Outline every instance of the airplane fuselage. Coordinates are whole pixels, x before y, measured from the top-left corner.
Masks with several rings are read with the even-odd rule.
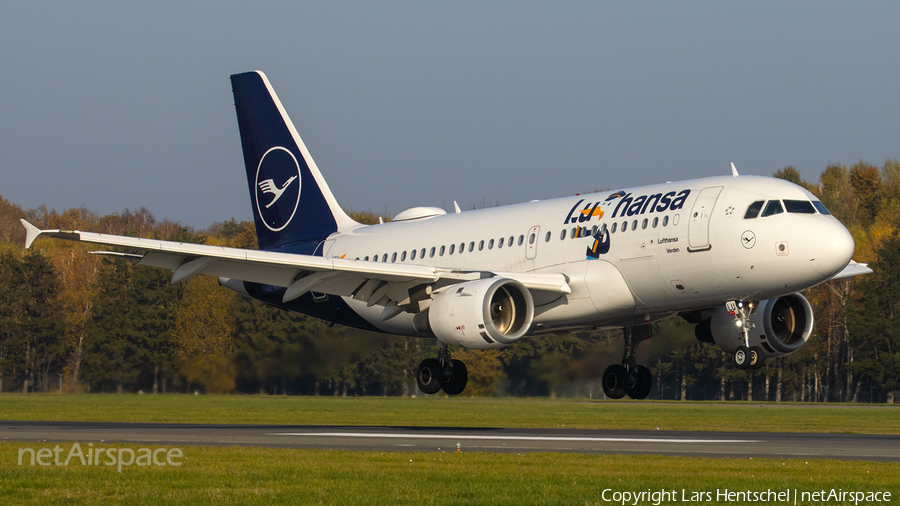
[[[322,246],[325,257],[341,257],[366,262],[408,263],[469,270],[564,273],[573,292],[569,294],[548,293],[535,296],[534,332],[569,328],[613,326],[650,321],[674,312],[713,306],[732,299],[766,299],[793,293],[828,279],[844,267],[854,248],[849,232],[832,216],[815,210],[816,198],[798,185],[772,178],[742,176],[707,178],[519,204],[360,227],[345,233],[335,233]],[[411,315],[402,315],[385,322],[377,321],[381,310],[344,296],[349,307],[382,332],[415,335]],[[767,203],[779,201],[781,212],[761,217]],[[786,210],[784,201],[808,203],[800,212]],[[757,217],[745,218],[750,205],[762,201]],[[599,231],[602,238],[591,252]]]

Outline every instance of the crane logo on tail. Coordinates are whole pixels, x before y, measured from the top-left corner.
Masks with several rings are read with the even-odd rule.
[[[269,230],[276,232],[283,230],[293,219],[299,204],[302,180],[299,165],[297,159],[291,151],[281,145],[269,149],[262,157],[259,163],[256,178],[255,204],[260,219]]]
[[[275,183],[273,179],[268,179],[258,184],[263,193],[271,193],[275,195],[274,199],[270,203],[266,205],[267,209],[274,205],[283,194],[288,185],[298,178],[298,176],[292,176],[279,188]]]

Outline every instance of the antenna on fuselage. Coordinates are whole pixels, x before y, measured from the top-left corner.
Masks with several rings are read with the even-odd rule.
[[[453,202],[454,206],[454,210],[456,214],[460,214],[461,212],[461,210],[456,201]]]
[[[733,176],[734,177],[738,177],[739,175],[739,174],[733,162],[731,162],[731,168]]]

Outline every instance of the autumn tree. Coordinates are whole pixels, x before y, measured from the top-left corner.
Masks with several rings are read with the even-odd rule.
[[[182,299],[176,313],[175,326],[171,334],[172,348],[181,373],[189,384],[200,384],[207,392],[222,393],[233,391],[235,386],[234,347],[233,342],[234,322],[232,310],[233,293],[218,286],[216,278],[209,276],[198,276],[187,281]]]

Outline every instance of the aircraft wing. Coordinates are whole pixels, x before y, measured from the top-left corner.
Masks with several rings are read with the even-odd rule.
[[[852,261],[842,270],[830,279],[838,279],[871,273],[875,272],[865,263],[859,263]]]
[[[562,273],[521,273],[456,270],[423,265],[371,262],[340,258],[329,258],[307,255],[232,248],[129,237],[71,230],[41,230],[26,221],[21,220],[26,230],[26,248],[30,248],[36,238],[43,236],[122,248],[139,252],[139,254],[105,251],[93,253],[139,259],[141,265],[164,268],[173,271],[172,284],[184,281],[198,274],[202,274],[288,288],[283,301],[292,300],[310,291],[360,298],[372,305],[384,305],[392,301],[401,303],[409,298],[409,289],[424,284],[442,286],[489,277],[503,277],[517,280],[531,290],[571,293],[567,278]]]

